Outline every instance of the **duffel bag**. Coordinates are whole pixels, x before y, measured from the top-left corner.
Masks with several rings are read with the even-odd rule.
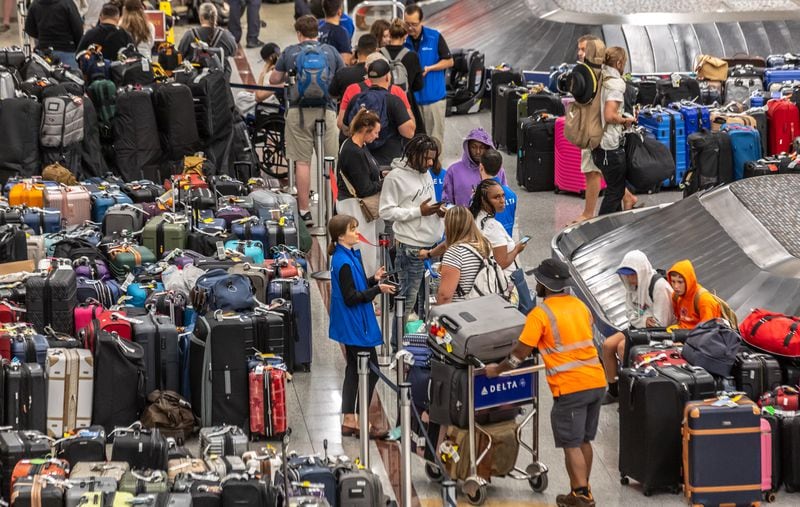
[[[713,319],[699,324],[687,335],[682,353],[684,358],[692,365],[702,367],[712,374],[725,377],[729,376],[741,343],[740,335],[736,330],[729,327],[726,321],[722,319]]]
[[[772,354],[793,358],[800,357],[800,317],[792,316],[757,308],[752,311],[743,321],[739,327],[742,339],[748,345]]]
[[[238,312],[252,309],[255,305],[255,296],[251,283],[247,277],[235,274],[229,274],[225,269],[213,269],[197,279],[196,285],[191,294],[193,305],[200,312],[217,310]]]
[[[513,470],[518,456],[519,446],[516,436],[518,425],[514,419],[503,422],[482,426],[483,430],[492,437],[488,437],[482,432],[476,432],[476,438],[477,444],[476,455],[487,452],[477,468],[477,474],[487,480],[493,477],[504,476]],[[461,459],[457,462],[450,460],[446,461],[445,465],[451,478],[464,480],[470,475],[469,449],[471,444],[468,430],[449,427],[447,436],[448,440],[457,447]]]
[[[626,178],[635,189],[642,191],[652,188],[671,176],[674,172],[674,161],[669,148],[652,137],[638,132],[633,132],[625,135],[625,147],[627,162],[627,173]]]
[[[762,407],[771,406],[783,411],[796,411],[800,409],[800,392],[796,387],[788,386],[780,386],[761,395],[758,401],[758,405]]]

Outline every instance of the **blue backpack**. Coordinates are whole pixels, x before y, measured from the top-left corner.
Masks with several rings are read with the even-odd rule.
[[[361,90],[349,103],[345,116],[345,124],[349,125],[360,109],[364,108],[377,114],[380,119],[381,129],[379,137],[368,146],[372,149],[379,148],[384,145],[388,137],[390,123],[388,118],[387,103],[389,91],[378,86],[368,87],[363,83],[358,83]]]
[[[300,53],[296,56],[295,61],[297,85],[297,93],[300,107],[324,107],[330,99],[329,88],[332,77],[332,73],[329,67],[326,54],[323,52],[319,43],[305,44]]]
[[[85,83],[91,83],[97,80],[108,79],[110,75],[111,62],[104,58],[99,46],[92,44],[86,50],[82,51],[76,55],[78,66],[84,77]]]

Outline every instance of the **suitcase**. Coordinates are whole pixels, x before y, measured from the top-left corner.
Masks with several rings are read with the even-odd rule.
[[[687,168],[687,139],[684,127],[684,120],[682,114],[674,110],[657,108],[648,108],[641,111],[637,119],[637,123],[646,129],[659,141],[670,149],[676,166],[676,175],[663,183],[665,187],[674,187],[682,181]]]
[[[224,478],[231,474],[244,474],[247,470],[242,458],[238,456],[224,456],[210,455],[205,458],[205,463],[210,473],[220,477]]]
[[[84,347],[94,353],[96,348],[97,339],[101,332],[110,333],[115,333],[119,338],[129,341],[132,339],[132,327],[131,320],[126,317],[122,311],[100,310],[79,335],[83,339]]]
[[[241,239],[254,239],[264,241],[266,241],[265,232],[263,238],[253,237],[243,237],[238,235],[233,229],[234,225],[246,225],[249,223],[251,227],[258,224],[259,220],[256,218],[249,222],[250,214],[248,210],[239,206],[225,206],[220,206],[215,214],[216,217],[224,220],[227,229],[231,230],[235,234]]]
[[[11,482],[12,472],[16,463],[23,459],[42,458],[50,453],[50,442],[44,434],[37,431],[0,431],[0,498],[8,499],[11,491]]]
[[[681,472],[681,434],[680,429],[684,396],[678,384],[666,377],[646,373],[642,370],[623,368],[619,375],[619,469],[624,485],[631,479],[639,481],[646,496],[656,490],[665,489],[676,493],[680,490]]]
[[[11,331],[8,335],[10,342],[11,359],[16,358],[19,362],[26,363],[37,363],[44,369],[46,368],[49,343],[44,335],[32,333],[32,329],[28,328],[24,328],[23,330]],[[0,331],[4,336],[7,331]]]
[[[139,422],[131,426],[123,428],[119,427],[114,430],[114,439],[111,451],[111,461],[126,462],[133,469],[149,469],[163,471],[167,469],[168,461],[168,442],[162,435],[159,429],[142,429]],[[125,475],[121,480],[125,481]]]
[[[337,507],[337,480],[332,469],[328,466],[326,462],[320,458],[315,456],[290,456],[288,459],[289,475],[298,482],[322,486],[322,492],[329,505],[333,507]],[[276,477],[278,484],[282,484],[283,478],[282,473]],[[302,502],[297,505],[304,505]]]
[[[710,130],[711,126],[710,121],[710,115],[708,107],[694,103],[686,103],[672,104],[671,107],[682,114],[684,125],[684,131],[686,138],[686,158],[687,170],[690,163],[689,155],[690,151],[688,136],[696,132],[706,130]]]
[[[70,334],[74,326],[74,309],[77,304],[76,294],[77,286],[76,276],[71,267],[67,268],[60,267],[49,271],[46,275],[29,277],[26,281],[26,300],[27,318],[38,331],[42,332],[49,324],[55,331]]]
[[[74,186],[46,187],[44,196],[46,207],[59,209],[65,225],[80,225],[91,219],[91,197],[89,192],[83,187],[79,185]]]
[[[134,323],[132,337],[134,342],[142,346],[144,350],[144,357],[146,377],[146,392],[150,393],[156,390],[168,390],[179,392],[180,388],[178,352],[178,330],[168,317],[149,314]]]
[[[281,505],[277,498],[276,490],[271,486],[261,481],[252,479],[245,474],[233,474],[225,478],[222,484],[221,507],[233,507],[243,505],[247,505],[253,507],[270,507],[274,505]]]
[[[694,400],[701,400],[715,396],[716,390],[716,385],[714,377],[704,369],[700,367],[686,365],[682,366],[667,365],[665,366],[656,366],[657,373],[666,377],[678,384],[683,392],[685,401]]]
[[[248,437],[240,427],[229,425],[222,426],[204,427],[200,429],[199,438],[201,452],[205,455],[226,456],[242,456],[248,449]]]
[[[70,480],[81,480],[93,478],[112,478],[117,482],[122,479],[125,473],[130,469],[130,465],[126,462],[118,461],[99,461],[97,462],[83,461],[73,465],[70,475]]]
[[[251,265],[248,263],[240,263],[228,269],[228,273],[242,275],[249,278],[253,287],[256,299],[261,302],[267,301],[267,289],[274,272],[271,268]]]
[[[679,79],[679,83],[676,87],[672,78],[660,79],[656,82],[656,95],[654,103],[657,105],[666,106],[672,103],[679,102],[684,100],[693,101],[698,100],[701,94],[698,81],[692,78],[681,76]]]
[[[69,493],[69,489],[66,496],[65,494],[65,506],[68,505],[75,507],[78,505],[85,505],[89,507],[103,507],[106,493],[99,491],[87,491],[82,493],[80,497],[76,498],[72,497],[68,504],[66,497]],[[112,496],[116,492],[111,492],[107,494]]]
[[[383,487],[379,476],[369,469],[358,470],[346,472],[339,477],[338,489],[339,493],[339,505],[351,507],[373,507],[377,505],[385,505],[386,501],[383,490]]]
[[[555,128],[556,118],[549,115],[538,115],[521,120],[519,136],[519,149],[517,155],[517,183],[529,192],[555,190],[554,175],[554,158]]]
[[[269,247],[275,247],[280,245],[284,245],[296,248],[299,248],[299,239],[297,227],[294,221],[283,218],[279,221],[271,220],[266,220],[264,224],[267,230],[268,239],[266,245]]]
[[[286,372],[276,368],[268,368],[262,365],[258,365],[249,372],[250,436],[258,436],[272,438],[282,436],[287,430],[286,383]]]
[[[215,175],[210,177],[210,187],[218,196],[234,196],[238,197],[248,195],[247,186],[243,182],[231,177],[227,175]]]
[[[689,135],[688,140],[690,158],[689,169],[683,180],[684,192],[684,197],[696,192],[733,181],[733,155],[730,137],[726,131],[713,132],[709,131],[702,131]]]
[[[113,119],[112,124],[114,153],[118,173],[125,181],[134,181],[144,179],[146,174],[159,176],[156,178],[148,178],[160,182],[161,176],[158,167],[162,158],[162,150],[158,132],[158,125],[151,98],[151,91],[146,89],[125,89],[119,90],[116,100],[116,114]]]
[[[104,427],[106,431],[110,432],[119,426],[126,426],[137,420],[145,402],[146,393],[144,392],[145,376],[144,351],[140,345],[124,340],[118,336],[101,331],[97,339],[95,355],[95,379],[92,423]]]
[[[770,66],[771,68],[765,69],[764,76],[764,89],[770,89],[774,83],[775,84],[800,80],[800,68],[783,66],[778,68]]]
[[[113,246],[109,248],[108,252],[111,262],[109,266],[114,276],[119,280],[124,279],[127,274],[132,272],[137,268],[147,264],[152,264],[156,262],[156,257],[148,247],[127,244],[119,246]]]
[[[780,486],[780,446],[775,444],[780,440],[779,428],[776,417],[763,413],[760,421],[761,435],[761,489],[768,503],[775,501],[775,493]],[[777,463],[778,467],[774,467]]]
[[[720,405],[715,400],[688,402],[684,410],[683,437],[684,493],[692,505],[758,505],[761,499],[761,434],[760,411],[751,400],[743,397]]]
[[[117,490],[117,481],[109,477],[97,477],[95,478],[80,480],[70,480],[70,486],[66,491],[64,498],[64,507],[77,507],[81,506],[92,507],[104,507],[106,504],[105,497],[112,497]]]
[[[564,129],[565,117],[560,117],[556,119],[554,134],[555,138],[554,149],[554,176],[555,192],[569,192],[583,195],[585,191],[585,177],[581,169],[581,150],[567,140],[564,134]],[[602,188],[605,188],[605,182],[602,180]]]
[[[744,167],[747,161],[758,160],[762,157],[760,134],[756,128],[727,124],[721,129],[728,133],[730,138],[733,158],[733,177],[735,181],[744,178]]]
[[[117,491],[113,496],[113,500],[112,507],[128,507],[134,504],[135,498],[131,493]]]
[[[15,361],[4,365],[5,379],[5,396],[4,400],[5,424],[15,430],[34,430],[42,432],[46,432],[46,382],[44,370],[38,363],[20,363]]]
[[[153,470],[147,469],[138,470],[133,466],[132,469],[126,472],[119,482],[118,490],[122,492],[130,493],[134,495],[165,493],[169,492],[169,484],[166,471],[158,469]],[[166,468],[166,461],[163,467]]]
[[[182,249],[186,248],[186,239],[188,226],[188,222],[185,218],[170,214],[165,214],[150,219],[145,226],[142,235],[142,245],[148,248],[155,254],[157,258],[161,258],[165,252],[175,249]]]
[[[650,365],[657,366],[662,366],[673,365],[680,366],[688,364],[686,360],[682,357],[680,348],[676,347],[642,346],[634,346],[630,352],[630,366],[634,368],[639,368]]]
[[[264,245],[261,241],[243,240],[231,240],[225,243],[224,248],[227,250],[238,252],[243,255],[252,258],[254,264],[259,265],[263,264],[265,259]]]
[[[293,317],[293,327],[296,333],[296,338],[294,344],[294,349],[289,356],[283,356],[287,361],[290,356],[294,370],[303,369],[309,372],[313,355],[313,329],[311,323],[311,306],[309,282],[303,278],[285,279],[278,279],[271,280],[268,291],[268,303],[272,302],[276,297],[291,302]]]
[[[206,463],[202,459],[190,458],[180,458],[176,459],[169,459],[167,468],[168,478],[171,483],[173,483],[179,474],[185,474],[200,475],[205,474],[208,470]]]
[[[777,416],[780,428],[781,462],[781,477],[787,493],[792,493],[800,491],[800,464],[796,459],[796,453],[793,451],[798,448],[798,442],[800,442],[800,417],[794,414],[785,414],[779,413]]]
[[[517,86],[510,84],[508,85],[501,85],[498,89],[496,98],[493,105],[493,127],[494,125],[493,137],[497,148],[504,147],[507,153],[512,154],[516,152],[517,148],[517,104],[522,97],[527,94],[527,88]]]
[[[477,298],[436,306],[430,309],[430,321],[444,328],[451,335],[450,352],[445,352],[441,346],[437,347],[449,359],[464,362],[471,355],[484,362],[490,362],[504,358],[509,354],[516,343],[525,323],[525,316],[498,294],[493,294]],[[437,334],[431,329],[432,336]]]
[[[793,139],[800,134],[800,116],[797,105],[785,99],[772,99],[767,102],[767,115],[769,126],[769,154],[773,155],[791,151]]]
[[[780,386],[761,395],[758,400],[758,404],[762,407],[772,406],[776,409],[784,411],[796,411],[800,410],[800,393],[798,393],[798,388],[790,386]]]
[[[47,354],[48,399],[47,406],[47,431],[50,436],[57,439],[62,437],[65,431],[88,427],[91,423],[93,395],[94,365],[93,358],[90,351],[83,349],[50,349]]]
[[[743,391],[750,399],[755,400],[759,399],[761,395],[781,385],[782,381],[782,372],[779,362],[773,357],[767,354],[744,351],[737,354],[732,373],[738,390]]]
[[[66,460],[74,470],[75,465],[81,462],[94,462],[105,461],[106,455],[106,434],[104,429],[99,426],[90,426],[71,433],[68,437],[61,438],[54,446],[54,452],[58,458]]]
[[[483,431],[476,433],[476,438],[474,443],[476,455],[484,454],[484,459],[477,464],[476,475],[486,480],[495,477],[508,475],[513,469],[519,453],[519,444],[517,440],[517,432],[520,426],[513,420],[481,426]],[[469,439],[469,430],[450,427],[447,432],[447,441],[457,448],[459,453],[463,458],[456,463],[455,460],[446,460],[445,468],[451,478],[455,480],[463,480],[468,478],[471,474],[468,456],[473,443]]]
[[[140,231],[149,217],[144,213],[142,209],[134,205],[128,204],[118,204],[109,208],[103,218],[102,225],[103,238],[117,238],[122,237],[123,231],[127,231],[127,235],[131,235]]]
[[[200,150],[201,146],[194,114],[194,104],[191,90],[185,84],[177,83],[171,83],[155,86],[152,98],[163,152],[167,160],[180,160],[187,155],[191,155]]]
[[[149,180],[139,180],[124,184],[120,189],[135,203],[150,203],[154,202],[165,193],[164,187]]]
[[[760,106],[760,107],[748,109],[746,113],[756,121],[755,129],[758,130],[760,139],[762,156],[767,154],[769,149],[769,126],[766,112],[766,108]]]
[[[104,191],[93,193],[91,194],[92,202],[92,209],[91,218],[93,222],[102,223],[105,215],[112,206],[120,204],[132,204],[131,198],[117,190],[111,191]]]
[[[747,104],[750,97],[754,92],[760,92],[764,90],[764,84],[760,77],[754,76],[730,76],[725,83],[725,103],[735,102],[743,104]]]
[[[18,507],[63,507],[63,498],[65,488],[63,484],[47,480],[41,475],[31,477],[27,477],[18,481],[11,495],[11,505]]]
[[[41,181],[31,180],[25,180],[22,182],[18,183],[11,187],[8,194],[8,206],[17,206],[24,205],[30,207],[35,207],[40,208],[44,207],[44,185]]]

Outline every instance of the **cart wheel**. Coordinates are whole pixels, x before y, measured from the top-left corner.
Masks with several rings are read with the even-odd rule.
[[[546,471],[537,476],[529,478],[528,481],[531,488],[534,492],[540,493],[544,492],[547,488],[548,484],[548,477]]]
[[[649,489],[644,489],[643,491],[643,495],[646,497],[650,497],[652,495],[652,491]]]
[[[474,495],[466,494],[468,500],[471,505],[482,505],[486,500],[488,495],[487,490],[485,485],[481,485],[476,491]]]
[[[776,496],[775,492],[771,491],[769,491],[765,493],[765,499],[768,503],[772,503],[776,500]]]
[[[560,189],[557,187],[554,188],[554,193],[556,194],[560,194]]]
[[[623,485],[628,485],[629,483],[630,482],[628,477],[626,476],[622,476],[620,480],[620,484]]]
[[[439,467],[435,465],[430,463],[425,463],[425,472],[427,477],[431,480],[436,482],[440,482],[442,480],[443,476],[442,472]]]

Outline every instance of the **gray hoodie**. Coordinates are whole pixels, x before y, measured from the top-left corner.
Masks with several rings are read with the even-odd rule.
[[[420,206],[425,200],[430,199],[429,204],[435,204],[436,200],[432,178],[427,170],[421,173],[406,165],[405,160],[397,158],[392,161],[392,169],[384,179],[379,206],[379,213],[381,218],[394,222],[393,229],[398,241],[405,244],[420,247],[427,247],[433,245],[442,238],[444,230],[443,220],[436,214],[423,217],[420,210]]]

